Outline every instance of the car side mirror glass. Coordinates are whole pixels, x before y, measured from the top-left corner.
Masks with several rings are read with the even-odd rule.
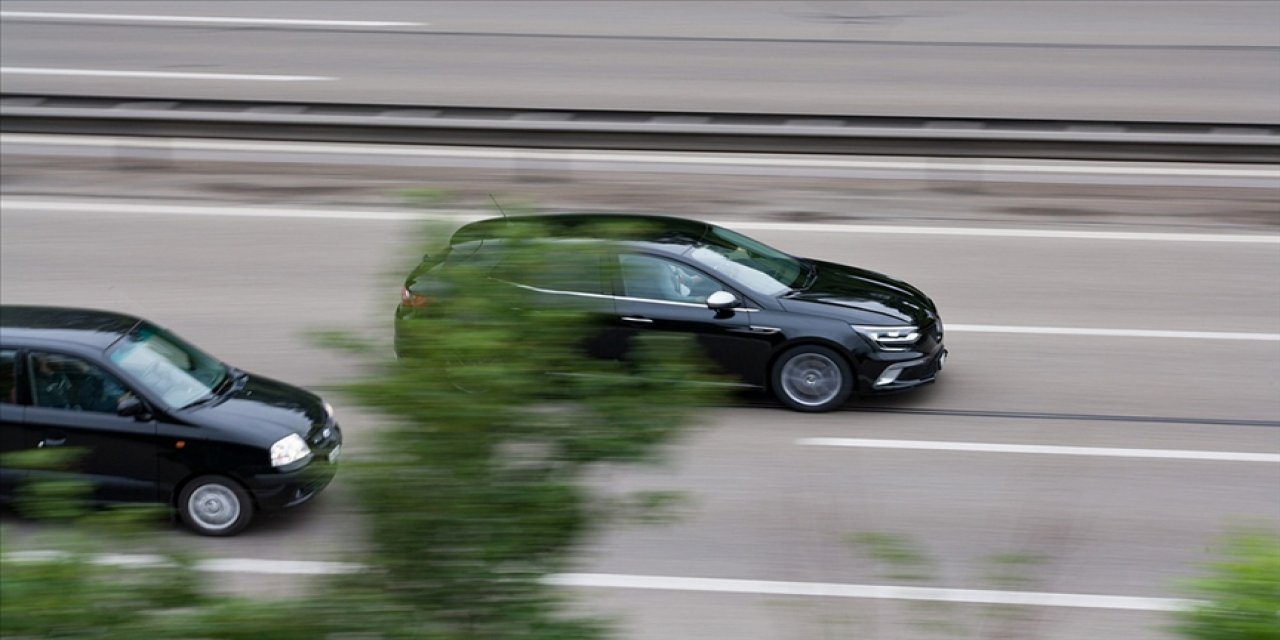
[[[739,299],[731,293],[727,291],[720,290],[712,293],[706,298],[706,304],[708,308],[715,310],[731,309],[740,305]]]
[[[146,407],[141,400],[135,397],[130,397],[120,401],[117,406],[117,415],[124,417],[129,417],[142,418],[148,414]]]

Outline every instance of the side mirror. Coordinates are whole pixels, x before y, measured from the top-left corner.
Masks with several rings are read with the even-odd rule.
[[[705,303],[708,308],[714,310],[725,310],[734,308],[740,306],[740,300],[732,294],[726,291],[721,290],[712,293],[707,297]]]
[[[124,417],[134,417],[140,419],[145,419],[148,414],[146,406],[136,397],[130,397],[119,401],[117,408],[117,415]]]

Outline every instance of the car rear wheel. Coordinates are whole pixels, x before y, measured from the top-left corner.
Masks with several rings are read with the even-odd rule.
[[[833,410],[843,405],[851,395],[853,387],[853,372],[846,359],[831,349],[815,345],[804,345],[789,350],[775,362],[771,375],[772,388],[779,401],[793,410],[808,412],[821,412]]]
[[[234,535],[248,525],[253,515],[253,504],[246,491],[236,482],[223,476],[205,475],[194,479],[185,486],[180,495],[177,504],[181,518],[186,526],[201,535],[222,537]]]

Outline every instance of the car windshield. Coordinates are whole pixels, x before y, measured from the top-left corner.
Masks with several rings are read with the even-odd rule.
[[[799,260],[740,234],[718,227],[711,227],[700,243],[688,253],[689,257],[713,271],[739,283],[743,286],[770,296],[775,296],[803,285],[808,270]]]
[[[227,379],[229,372],[219,361],[186,343],[176,336],[157,328],[144,325],[121,340],[109,354],[109,359],[173,408],[180,408],[213,397],[216,389]]]

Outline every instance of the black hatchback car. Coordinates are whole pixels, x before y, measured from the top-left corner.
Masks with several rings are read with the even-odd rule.
[[[536,293],[549,306],[571,299],[602,319],[607,328],[593,344],[592,356],[625,359],[630,338],[646,331],[677,332],[694,335],[721,371],[735,375],[746,386],[770,390],[784,405],[799,411],[828,411],[842,406],[851,396],[902,391],[933,382],[946,359],[941,318],[932,300],[907,283],[864,269],[792,256],[722,227],[675,217],[568,214],[489,219],[469,224],[456,231],[444,253],[426,257],[406,279],[396,315],[397,336],[406,324],[427,313],[441,270],[463,263],[491,268],[491,277]],[[515,268],[503,269],[504,238],[510,236],[513,225],[530,225],[554,247],[556,259],[565,265],[549,278]],[[615,223],[606,235],[599,232],[605,222]]]
[[[183,522],[197,533],[213,536],[232,536],[247,526],[256,511],[280,510],[306,502],[329,483],[335,472],[343,437],[329,404],[310,392],[228,366],[160,327],[138,318],[106,311],[49,307],[0,306],[0,453],[0,497],[10,500],[25,481],[69,476],[90,482],[95,502],[156,502],[175,506]],[[49,447],[74,447],[80,454],[74,469],[57,471],[13,464],[13,453]]]

